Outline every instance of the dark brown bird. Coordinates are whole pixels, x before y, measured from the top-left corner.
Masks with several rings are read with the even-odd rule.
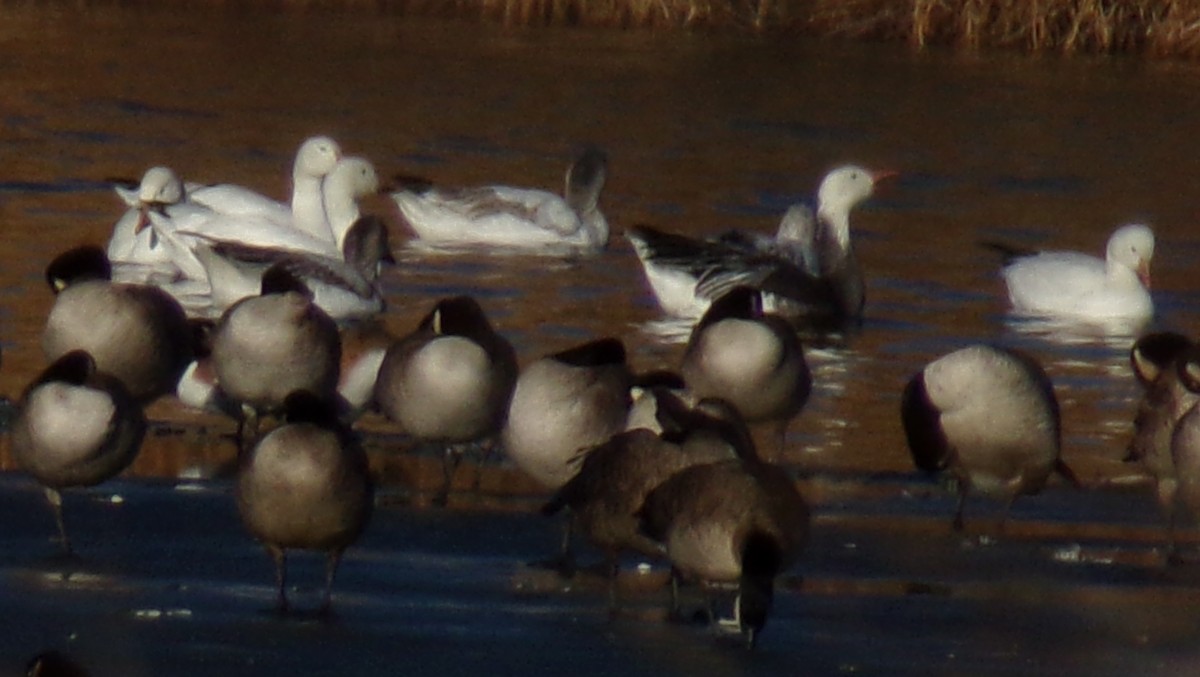
[[[320,612],[325,613],[330,610],[332,585],[343,551],[357,539],[366,526],[373,508],[373,489],[369,476],[366,456],[353,433],[338,420],[336,406],[331,400],[298,390],[288,396],[285,403],[286,423],[266,434],[240,461],[236,484],[237,505],[244,524],[249,532],[265,546],[276,567],[277,609],[285,613],[289,607],[286,592],[286,552],[293,549],[324,551],[327,558],[326,586]]]

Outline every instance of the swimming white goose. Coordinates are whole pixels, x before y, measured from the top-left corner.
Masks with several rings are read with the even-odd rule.
[[[1143,224],[1129,224],[1116,229],[1109,238],[1104,259],[1072,251],[1050,251],[1027,255],[1016,255],[1010,250],[1010,259],[1002,270],[1014,312],[1026,315],[1100,321],[1119,319],[1145,321],[1153,316],[1154,306],[1149,291],[1149,269],[1154,250],[1155,240],[1152,230]]]
[[[113,477],[130,465],[139,451],[147,427],[142,410],[118,378],[97,371],[97,364],[86,351],[76,350],[61,355],[26,389],[19,403],[17,416],[12,426],[12,452],[17,465],[31,474],[43,487],[53,509],[63,548],[70,553],[71,548],[62,514],[62,489],[96,485]]]
[[[128,208],[115,224],[107,248],[107,256],[114,266],[142,266],[148,268],[140,273],[148,278],[155,271],[161,271],[161,276],[166,278],[178,272],[173,265],[170,250],[158,244],[153,230],[143,228],[147,223],[149,211],[177,204],[185,199],[183,183],[175,172],[167,167],[157,166],[147,169],[138,185],[131,187],[118,183],[114,184],[114,189]]]
[[[326,215],[323,179],[338,166],[341,155],[336,142],[326,137],[313,137],[304,142],[297,154],[293,172],[293,195],[291,208],[244,187],[228,184],[212,186],[192,186],[182,201],[147,212],[148,222],[154,231],[153,237],[169,251],[171,260],[185,277],[194,281],[207,282],[203,267],[195,253],[198,243],[234,243],[238,245],[312,253],[337,258],[341,257]],[[345,191],[357,191],[357,184],[348,180],[337,184]]]
[[[583,251],[594,251],[606,247],[610,228],[597,203],[607,175],[607,156],[596,148],[587,148],[567,170],[564,197],[542,190],[497,185],[463,189],[439,188],[426,185],[392,193],[403,219],[422,242],[437,245],[486,245],[533,250],[566,248]]]
[[[871,196],[876,183],[895,174],[889,171],[871,171],[851,164],[828,172],[818,189],[816,210],[797,204],[785,214],[774,242],[760,237],[728,234],[707,241],[639,226],[627,231],[654,295],[665,312],[675,317],[696,318],[704,313],[712,299],[736,285],[750,286],[763,290],[765,308],[792,318],[809,318],[822,327],[834,328],[861,315],[865,296],[862,276],[850,241],[850,210]]]
[[[912,377],[904,391],[901,405],[902,422],[916,467],[930,473],[945,471],[957,478],[959,499],[954,521],[955,530],[963,529],[963,511],[967,495],[977,493],[1004,501],[1004,518],[1017,496],[1039,493],[1054,471],[1078,486],[1078,480],[1060,458],[1061,430],[1059,407],[1050,379],[1034,359],[1015,351],[984,345],[974,345],[952,352],[933,361]]]
[[[344,251],[344,241],[349,230],[362,216],[359,206],[359,198],[379,192],[380,186],[378,177],[373,165],[365,158],[350,156],[341,159],[333,170],[325,177],[322,190],[327,221],[335,244],[340,251]]]
[[[203,267],[210,286],[211,315],[218,315],[236,302],[259,293],[264,272],[272,266],[283,266],[298,278],[313,294],[314,302],[334,319],[338,321],[366,319],[379,314],[384,309],[384,300],[377,281],[384,263],[394,263],[389,244],[386,224],[376,216],[362,216],[349,228],[343,241],[343,253],[338,259],[305,252],[295,252],[271,248],[241,246],[235,243],[197,243],[194,253]]]
[[[319,241],[333,242],[333,236],[327,220],[322,187],[323,180],[336,166],[341,158],[341,150],[337,142],[327,136],[314,136],[305,140],[298,149],[293,167],[291,207],[244,187],[231,184],[219,184],[208,186],[192,186],[188,191],[188,200],[218,213],[231,216],[256,217],[291,227]]]
[[[97,363],[99,370],[120,379],[139,402],[146,402],[173,391],[180,375],[192,358],[192,333],[183,310],[171,296],[152,286],[111,282],[111,265],[100,247],[81,246],[62,253],[47,266],[46,279],[56,297],[42,333],[41,344],[46,358],[52,361],[73,350],[86,350]]]

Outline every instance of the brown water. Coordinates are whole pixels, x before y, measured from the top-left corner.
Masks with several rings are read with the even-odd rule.
[[[572,151],[586,141],[607,149],[611,175],[602,203],[616,232],[609,252],[582,260],[435,254],[406,247],[396,226],[400,265],[386,277],[389,328],[405,332],[441,295],[474,293],[526,359],[599,335],[621,334],[639,368],[671,365],[681,348],[655,335],[660,317],[621,229],[640,222],[702,235],[734,227],[770,232],[789,203],[810,193],[826,168],[848,161],[898,170],[902,176],[853,217],[853,232],[868,282],[866,328],[846,346],[811,351],[817,391],[788,437],[787,459],[802,477],[819,517],[814,553],[803,565],[806,591],[764,639],[776,637],[774,667],[816,657],[817,673],[874,669],[884,674],[979,674],[1042,666],[1049,675],[1171,671],[1175,650],[1195,639],[1194,591],[1186,574],[1159,575],[1154,506],[1145,488],[1074,493],[1054,485],[1045,496],[1018,502],[1008,543],[965,550],[946,529],[952,503],[912,471],[898,421],[899,392],[911,373],[941,353],[980,339],[1024,347],[1046,363],[1063,406],[1066,460],[1091,484],[1137,482],[1139,469],[1121,463],[1137,390],[1125,362],[1130,337],[1063,341],[1009,323],[995,259],[977,245],[982,238],[1099,253],[1114,226],[1138,218],[1153,223],[1160,243],[1154,266],[1158,325],[1197,334],[1197,203],[1192,189],[1200,158],[1189,145],[1200,124],[1200,69],[1114,58],[1061,60],[906,52],[903,48],[704,35],[507,29],[364,13],[22,8],[0,8],[0,329],[4,353],[0,392],[15,395],[44,364],[36,341],[51,300],[40,273],[53,253],[79,242],[103,243],[122,208],[104,180],[166,163],[191,180],[237,182],[283,197],[293,151],[305,136],[325,132],[387,173],[419,174],[450,183],[503,182],[557,188]],[[214,434],[231,426],[162,401],[150,410],[171,429],[147,440],[136,474],[172,478],[195,464],[208,469],[229,459],[231,448]],[[389,490],[430,489],[437,475],[433,459],[406,460],[388,439],[377,442],[376,466],[388,471]],[[379,565],[405,550],[381,537],[407,520],[487,522],[488,517],[385,512],[363,559]],[[491,495],[528,494],[531,484],[503,466],[483,476],[480,495],[461,495],[458,504],[491,505]],[[537,553],[513,549],[464,555],[464,566],[484,570]],[[269,597],[266,564],[241,583],[261,606]],[[1049,628],[1047,637],[1013,635],[1006,613]],[[617,633],[620,648],[661,632],[641,624]],[[180,664],[151,651],[142,658],[157,670],[182,675]],[[373,569],[347,585],[367,596],[381,575]],[[79,614],[85,627],[107,613],[92,599]],[[253,548],[232,526],[219,549]],[[18,569],[31,566],[19,553],[40,542],[35,535],[13,546]],[[1089,659],[1099,642],[1115,662],[1101,670]],[[465,672],[471,663],[441,659],[423,665]],[[382,197],[368,206],[397,223],[393,205]],[[364,623],[377,633],[386,609],[371,608]],[[80,641],[100,664],[129,666]],[[759,669],[725,654],[729,673]],[[31,647],[13,642],[3,654],[15,660]],[[525,639],[554,631],[517,625]],[[62,610],[35,594],[42,615]],[[363,640],[355,654],[389,651]],[[1065,620],[1063,609],[1077,604],[1089,611]],[[1049,638],[1071,641],[1065,660]],[[244,646],[235,664],[262,657]],[[192,667],[212,658],[198,645]],[[524,531],[545,528],[522,513]],[[386,424],[368,418],[363,426],[386,433]],[[933,638],[911,636],[928,621]],[[137,553],[156,551],[133,535]],[[228,631],[211,621],[200,634]],[[1130,628],[1115,619],[1131,607]]]

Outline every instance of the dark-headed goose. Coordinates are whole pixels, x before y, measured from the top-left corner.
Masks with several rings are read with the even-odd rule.
[[[70,552],[71,548],[63,518],[61,489],[96,485],[113,477],[130,465],[139,451],[146,429],[142,410],[119,379],[97,371],[97,364],[87,352],[76,350],[62,355],[27,387],[21,398],[16,419],[12,426],[12,452],[17,465],[32,475],[43,487],[53,510],[64,550]]]
[[[366,456],[352,432],[339,422],[333,402],[304,391],[289,394],[285,402],[286,423],[269,432],[241,457],[236,482],[236,496],[239,512],[246,529],[265,546],[275,565],[278,611],[287,611],[286,578],[286,552],[293,549],[316,550],[327,554],[326,582],[321,612],[329,611],[334,577],[342,554],[358,537],[366,526],[373,507],[373,493]]]
[[[627,365],[624,346],[617,338],[604,338],[543,357],[527,365],[520,373],[512,395],[502,438],[506,454],[525,473],[550,490],[557,490],[578,472],[579,451],[601,444],[624,429],[630,404],[631,373]]]
[[[691,394],[698,398],[717,397],[732,403],[748,422],[772,421],[777,423],[782,444],[788,423],[805,405],[811,389],[811,377],[798,336],[793,328],[780,317],[763,312],[760,291],[747,287],[737,287],[714,301],[699,323],[694,327],[682,360],[681,373]]]
[[[567,170],[565,193],[561,196],[547,191],[498,185],[463,189],[439,188],[426,185],[393,193],[402,218],[422,242],[437,245],[493,245],[498,247],[533,250],[568,248],[573,250],[592,251],[604,249],[609,239],[609,226],[598,205],[599,197],[607,176],[607,155],[596,148],[587,148]]]
[[[929,363],[910,380],[903,393],[901,413],[908,444],[917,468],[929,472],[949,472],[957,481],[959,500],[954,519],[954,528],[962,530],[964,502],[969,494],[980,494],[1004,501],[1004,517],[1017,496],[1040,492],[1052,472],[1058,472],[1074,484],[1079,482],[1060,458],[1061,428],[1059,406],[1050,380],[1036,360],[1015,351],[984,345],[974,345],[952,352]]]
[[[693,410],[666,389],[655,389],[653,396],[658,402],[656,427],[662,430],[661,434],[643,426],[615,435],[606,442],[584,452],[578,473],[557,491],[542,509],[543,514],[550,515],[569,507],[574,525],[607,555],[610,577],[610,603],[614,602],[619,553],[632,551],[651,556],[661,556],[661,545],[641,533],[639,512],[650,492],[675,473],[693,465],[737,458],[744,425],[733,408],[704,399]]]
[[[1134,432],[1129,444],[1128,460],[1140,462],[1155,480],[1157,500],[1166,522],[1168,557],[1175,558],[1178,554],[1175,532],[1177,499],[1182,479],[1181,472],[1177,465],[1172,440],[1182,418],[1200,402],[1200,393],[1194,392],[1200,367],[1197,363],[1197,349],[1192,341],[1183,335],[1171,332],[1161,332],[1142,336],[1131,348],[1130,357],[1132,368],[1143,390],[1134,421]],[[1183,434],[1178,445],[1181,458],[1193,462],[1191,447],[1196,432],[1190,431]]]
[[[503,425],[518,373],[516,354],[510,343],[493,329],[480,305],[471,297],[461,296],[440,300],[422,320],[414,332],[391,345],[380,367],[375,386],[375,399],[381,411],[416,440],[446,445],[444,460],[444,485],[437,502],[445,503],[453,473],[465,445],[494,437]]]
[[[299,390],[307,391],[322,399],[333,399],[339,378],[340,339],[336,323],[312,301],[310,291],[285,269],[274,266],[263,275],[262,294],[237,302],[222,315],[212,335],[212,363],[218,386],[224,396],[242,408],[243,424],[249,423],[250,435],[256,434],[259,415],[280,411],[288,395]]]
[[[57,256],[46,269],[46,278],[56,297],[42,333],[41,342],[45,358],[52,361],[73,350],[84,350],[91,355],[100,371],[118,377],[137,400],[144,403],[171,392],[192,357],[192,334],[183,310],[175,300],[159,289],[145,285],[110,282],[111,266],[103,250],[94,246],[81,246]]]
[[[675,573],[708,587],[736,586],[738,592],[731,624],[745,635],[748,645],[754,646],[765,624],[772,604],[775,578],[797,559],[808,539],[809,511],[792,478],[781,468],[761,461],[748,431],[732,409],[726,420],[735,426],[739,459],[689,466],[670,477],[648,494],[641,512],[642,532],[661,543]],[[673,575],[672,613],[677,613],[676,581]]]

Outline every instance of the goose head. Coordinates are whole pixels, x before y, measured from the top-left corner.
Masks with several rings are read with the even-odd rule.
[[[1110,277],[1118,270],[1126,269],[1134,272],[1145,288],[1150,288],[1150,263],[1153,256],[1155,240],[1152,230],[1144,224],[1129,224],[1119,228],[1109,237],[1106,253],[1106,261]]]
[[[333,171],[341,158],[341,150],[339,145],[331,138],[324,136],[316,136],[308,139],[301,145],[297,153],[294,167],[293,176],[322,177]]]

